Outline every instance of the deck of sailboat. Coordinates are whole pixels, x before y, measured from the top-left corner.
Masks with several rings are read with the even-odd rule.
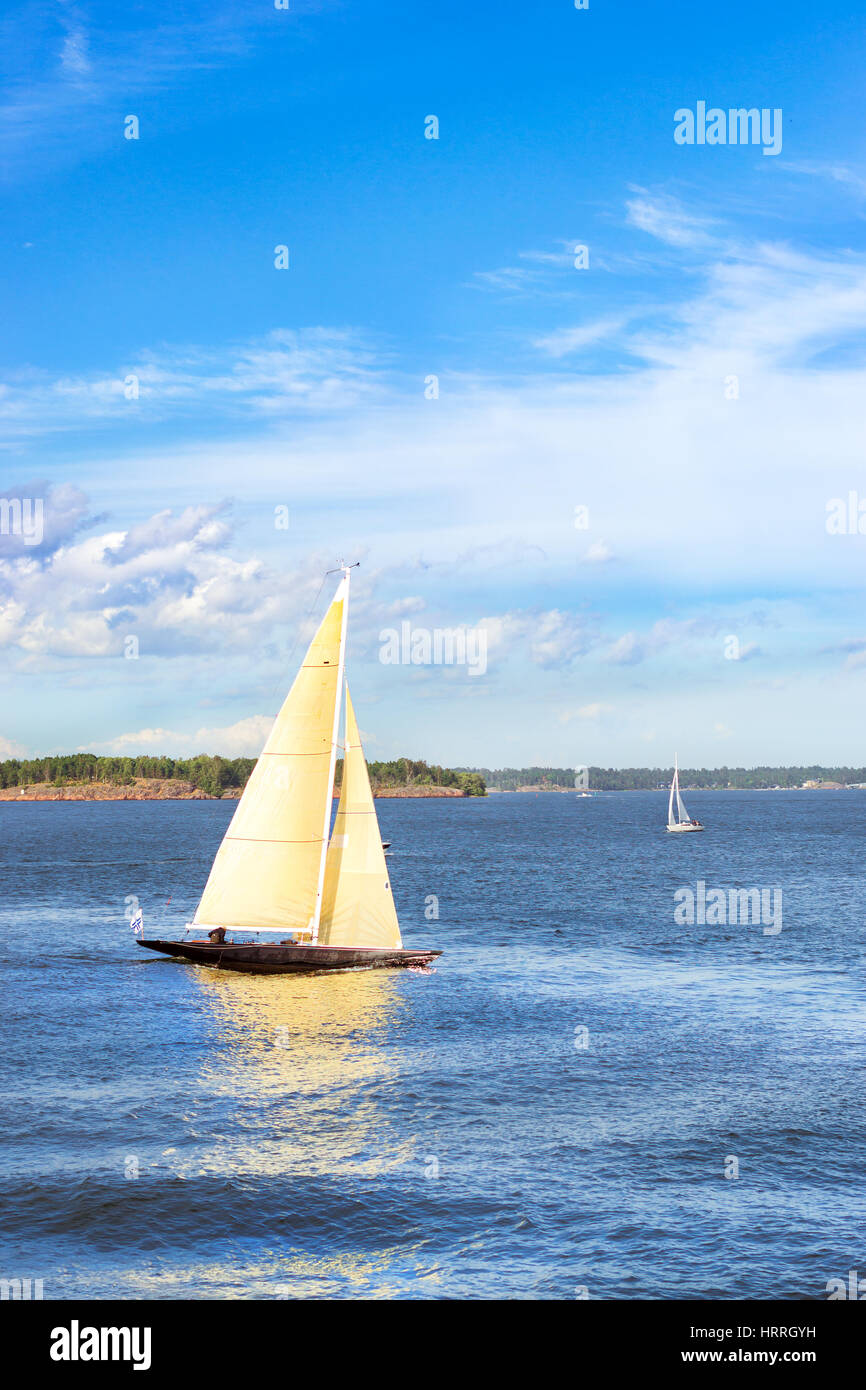
[[[318,945],[290,945],[266,943],[213,943],[208,940],[177,941],[139,938],[138,945],[176,958],[179,957],[201,965],[251,973],[310,973],[364,969],[420,967],[428,965],[442,953],[438,950],[388,949]]]

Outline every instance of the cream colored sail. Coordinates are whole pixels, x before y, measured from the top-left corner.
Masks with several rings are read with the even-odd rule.
[[[193,922],[199,925],[237,927],[264,930],[314,930],[324,846],[330,815],[336,736],[337,700],[342,680],[347,580],[343,579],[313,641],[248,782],[215,859]]]
[[[322,945],[401,949],[402,943],[366,763],[348,687],[346,693],[346,728],[342,788],[332,836],[327,854],[324,897],[319,941]]]

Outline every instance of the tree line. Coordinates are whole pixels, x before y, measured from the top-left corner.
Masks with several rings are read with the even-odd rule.
[[[529,786],[536,788],[574,787],[576,772],[574,768],[557,768],[530,767],[521,769],[509,768],[495,770],[480,768],[471,770],[479,775],[488,787],[504,791],[513,791],[522,786]]]
[[[57,786],[103,782],[128,786],[140,778],[163,780],[176,779],[189,782],[209,794],[219,796],[226,790],[244,786],[257,759],[251,758],[228,759],[204,754],[185,759],[178,759],[165,756],[102,756],[86,753],[68,755],[52,755],[30,759],[10,759],[0,763],[0,787],[24,786],[36,783],[49,783]]]
[[[486,786],[483,777],[477,770],[445,768],[439,765],[429,765],[425,762],[400,758],[392,761],[382,762],[368,762],[368,768],[373,789],[397,787],[434,786],[459,788],[471,796],[486,796]],[[338,765],[341,774],[341,759]]]
[[[227,791],[244,787],[257,759],[246,757],[232,759],[203,754],[190,758],[173,758],[166,756],[104,756],[87,753],[52,755],[30,759],[10,759],[0,762],[0,788],[46,783],[58,786],[96,782],[130,785],[140,778],[162,780],[175,779],[189,782],[211,796],[219,796]],[[387,762],[370,762],[368,768],[374,790],[380,787],[442,786],[460,788],[469,795],[486,795],[484,780],[477,772],[451,769],[403,758]],[[337,763],[336,785],[341,786],[342,762]]]
[[[866,783],[866,768],[810,766],[767,766],[749,768],[724,766],[713,769],[680,768],[681,787],[704,789],[744,789],[799,788],[807,781],[835,781],[847,785]],[[576,768],[530,768],[477,769],[487,786],[495,790],[512,791],[522,786],[537,788],[570,788],[575,786]],[[674,771],[672,766],[663,768],[613,768],[591,767],[587,770],[589,789],[613,791],[651,789],[669,785]]]

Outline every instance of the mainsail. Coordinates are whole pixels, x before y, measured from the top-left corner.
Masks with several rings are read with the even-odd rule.
[[[351,699],[347,688],[344,762],[341,793],[326,862],[324,902],[318,940],[322,945],[401,949],[402,943],[366,763]]]
[[[668,821],[668,826],[690,821],[690,817],[679,792],[678,767],[675,759],[675,765],[669,800]],[[676,818],[674,814],[674,807],[676,803]]]
[[[316,931],[322,900],[325,848],[330,820],[338,719],[338,696],[342,685],[348,581],[344,578],[317,632],[247,784],[213,864],[194,919],[195,924],[278,931],[291,930]]]

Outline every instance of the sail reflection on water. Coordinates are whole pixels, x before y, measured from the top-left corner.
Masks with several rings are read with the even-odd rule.
[[[214,1046],[202,1068],[200,1080],[206,1095],[227,1099],[226,1135],[204,1163],[211,1170],[264,1175],[327,1174],[340,1178],[376,1175],[405,1165],[414,1159],[417,1143],[394,1132],[381,1102],[382,1092],[401,1074],[393,1034],[406,1005],[393,976],[351,971],[332,977],[232,975],[197,969],[196,979],[214,1019]]]
[[[136,1272],[136,1297],[207,1297],[277,1299],[358,1296],[396,1298],[407,1282],[436,1296],[441,1278],[436,1258],[428,1250],[431,1232],[417,1214],[427,1181],[423,1170],[430,1137],[406,1132],[405,1080],[409,1062],[399,1040],[412,1008],[399,979],[385,973],[364,971],[323,976],[259,976],[195,968],[190,975],[198,996],[196,1032],[207,1040],[207,1052],[188,1076],[180,1098],[185,1126],[158,1162],[160,1183],[155,1187],[163,1233],[170,1230],[176,1209],[198,1232],[198,1248],[185,1265],[166,1270],[158,1260]]]

